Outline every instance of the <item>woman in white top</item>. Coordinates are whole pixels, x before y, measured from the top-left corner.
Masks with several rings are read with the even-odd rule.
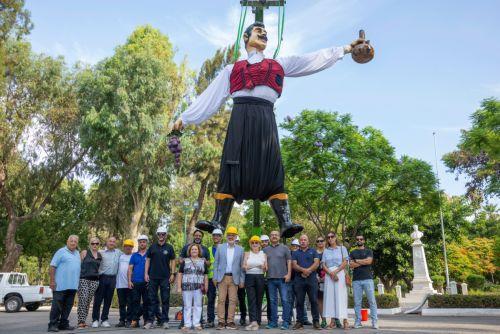
[[[344,268],[346,267],[348,254],[347,249],[341,245],[337,245],[337,237],[335,232],[329,232],[327,235],[327,247],[323,253],[322,260],[322,266],[326,273],[325,277],[323,307],[323,316],[326,320],[330,319],[329,328],[335,328],[335,319],[342,320],[344,329],[348,329],[347,300],[348,296]]]
[[[257,236],[252,236],[249,241],[251,250],[245,253],[244,259],[242,267],[246,274],[245,277],[245,286],[248,298],[250,324],[244,328],[247,330],[258,330],[261,322],[261,313],[263,296],[265,287],[264,272],[267,271],[267,256],[261,249],[261,239]]]

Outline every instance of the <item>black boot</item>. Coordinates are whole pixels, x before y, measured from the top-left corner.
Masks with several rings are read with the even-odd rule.
[[[274,198],[269,200],[271,206],[275,214],[279,224],[280,228],[281,238],[289,238],[302,231],[303,227],[300,225],[292,223],[291,218],[290,211],[287,199]]]
[[[213,197],[215,197],[216,207],[215,211],[214,216],[211,221],[201,220],[196,223],[196,228],[207,232],[212,233],[214,229],[220,229],[224,232],[231,213],[232,208],[235,201],[234,198],[228,198],[220,199],[216,198],[221,194],[217,194]]]

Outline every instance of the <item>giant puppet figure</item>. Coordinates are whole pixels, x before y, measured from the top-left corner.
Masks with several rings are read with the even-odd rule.
[[[364,39],[359,39],[348,45],[341,47],[331,47],[301,56],[282,57],[275,60],[266,58],[263,53],[267,45],[267,33],[263,23],[255,22],[246,29],[243,37],[248,58],[226,66],[207,88],[179,118],[174,125],[174,130],[181,130],[184,125],[202,123],[216,113],[230,95],[233,99],[233,107],[223,149],[217,192],[214,196],[216,203],[215,214],[211,221],[202,220],[195,224],[197,228],[210,232],[217,228],[225,230],[234,202],[240,203],[244,200],[268,200],[278,220],[282,237],[288,238],[303,230],[303,226],[292,223],[287,195],[284,186],[284,174],[273,104],[281,95],[285,77],[299,77],[313,74],[331,67],[355,46],[364,43]]]

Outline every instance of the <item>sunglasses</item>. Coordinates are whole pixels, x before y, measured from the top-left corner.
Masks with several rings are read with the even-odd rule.
[[[316,243],[321,243],[325,241],[326,240],[321,240],[323,239],[319,240],[316,240]]]
[[[251,245],[260,245],[260,242],[251,242]]]
[[[166,233],[157,233],[158,236],[166,236]]]
[[[330,239],[336,238],[336,236],[334,235],[328,235],[330,236],[326,236]]]
[[[356,238],[357,241],[362,241],[365,239],[363,238]]]
[[[91,243],[91,245],[99,245],[101,243],[98,242],[96,243]]]

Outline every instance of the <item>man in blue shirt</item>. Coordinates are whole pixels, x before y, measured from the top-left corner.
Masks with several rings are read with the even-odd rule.
[[[309,298],[313,320],[313,329],[321,329],[319,321],[319,314],[317,301],[318,291],[318,283],[316,275],[316,271],[319,265],[319,256],[315,249],[309,248],[309,240],[306,234],[299,237],[300,248],[292,253],[292,264],[295,272],[294,283],[294,288],[297,300],[297,320],[293,330],[299,330],[303,329],[304,310],[305,296],[307,294]]]
[[[146,255],[148,244],[148,237],[144,235],[140,235],[138,238],[138,251],[132,255],[129,265],[128,277],[129,283],[129,288],[132,289],[132,321],[130,325],[131,328],[138,328],[141,315],[142,315],[144,323],[148,321],[149,318],[148,313],[149,304],[148,299],[148,294],[147,283],[144,278],[145,271]],[[142,307],[141,304],[141,298],[142,300]]]
[[[72,308],[76,292],[78,288],[81,265],[80,253],[77,249],[79,237],[75,235],[71,235],[67,240],[66,246],[59,249],[54,255],[50,264],[50,287],[53,292],[53,297],[50,314],[50,319],[48,327],[48,332],[57,332],[60,330],[74,330],[69,324],[68,318]]]

